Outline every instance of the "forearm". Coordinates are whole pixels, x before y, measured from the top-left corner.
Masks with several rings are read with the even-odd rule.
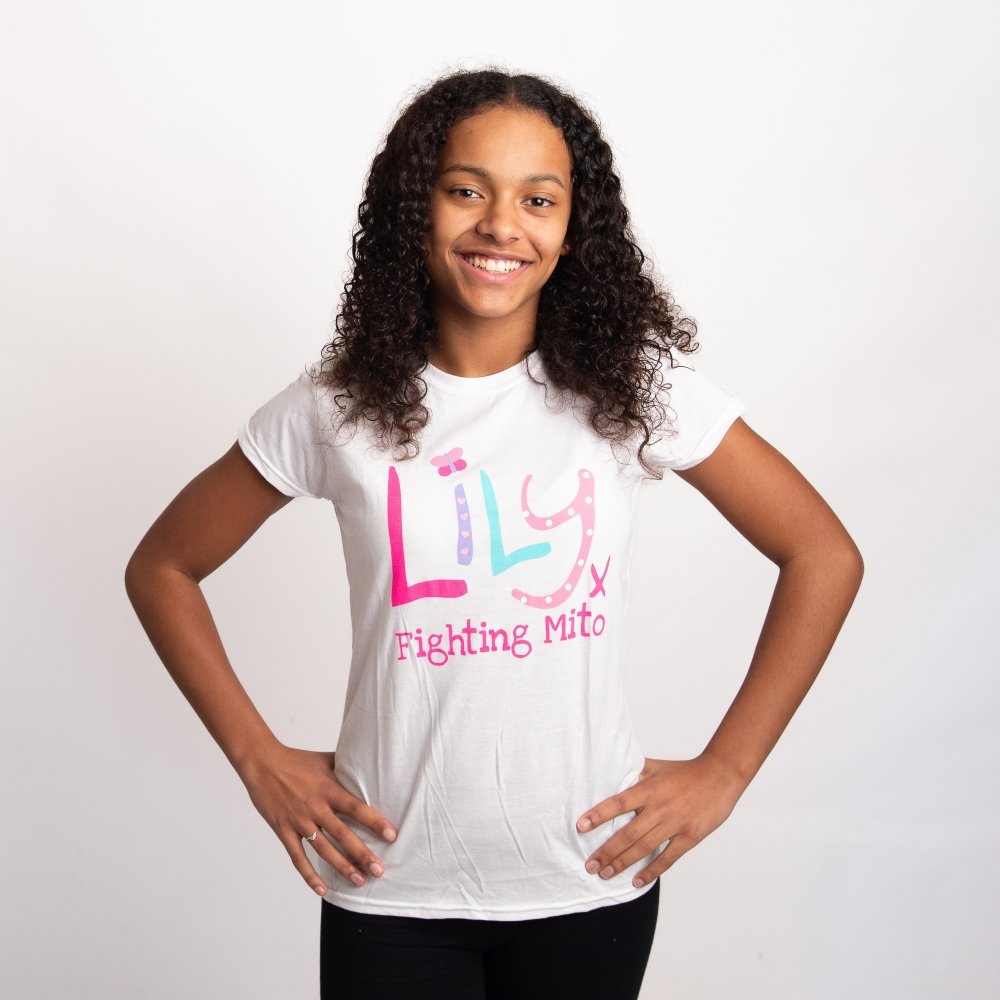
[[[130,563],[125,579],[128,596],[154,648],[175,682],[238,773],[280,745],[256,709],[232,668],[202,590],[192,577],[173,567]]]
[[[745,680],[722,721],[703,752],[728,764],[745,788],[761,767],[811,686],[828,655],[859,589],[863,571],[861,559],[854,545],[847,539],[791,559],[782,566]]]

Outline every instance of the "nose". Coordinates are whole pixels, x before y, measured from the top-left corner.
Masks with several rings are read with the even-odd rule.
[[[492,238],[497,244],[505,244],[518,239],[520,234],[516,205],[502,198],[496,198],[484,203],[483,212],[476,226],[476,231],[480,236]]]

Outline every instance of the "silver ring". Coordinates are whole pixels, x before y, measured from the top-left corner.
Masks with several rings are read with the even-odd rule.
[[[310,837],[303,838],[310,842],[314,842],[318,836],[319,832],[318,828]]]

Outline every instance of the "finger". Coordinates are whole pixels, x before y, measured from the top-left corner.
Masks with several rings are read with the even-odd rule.
[[[326,895],[328,890],[325,884],[310,862],[302,846],[302,839],[291,831],[286,834],[280,834],[279,838],[288,853],[293,865],[312,889],[320,895]]]
[[[655,838],[657,829],[664,830],[662,823],[651,816],[644,818],[640,813],[627,825],[594,851],[585,861],[586,870],[592,874],[599,873],[603,878],[611,877],[621,871],[626,865],[618,862],[629,852],[634,853],[634,859],[642,858],[652,850],[640,851],[636,846]],[[667,839],[664,832],[655,846]]]
[[[686,839],[681,834],[671,839],[666,848],[647,866],[636,873],[631,883],[637,887],[647,884],[664,873],[681,857],[694,846],[694,842]]]
[[[670,829],[661,823],[652,824],[643,831],[639,830],[629,838],[629,842],[619,850],[612,846],[611,842],[599,851],[594,859],[597,865],[588,867],[588,871],[597,871],[602,879],[609,879],[619,875],[637,862],[647,858],[670,840],[666,831]]]
[[[349,792],[338,784],[335,793],[331,797],[331,804],[335,812],[345,815],[366,827],[379,836],[390,842],[396,840],[397,832],[394,826],[377,810]]]
[[[381,877],[384,871],[384,865],[382,861],[360,837],[331,810],[321,824],[323,830],[326,835],[327,849],[333,853],[334,849],[331,838],[345,855],[349,858],[361,869],[368,872],[375,877]],[[314,844],[315,849],[324,859],[323,847]]]
[[[364,872],[332,842],[325,828],[320,827],[318,836],[315,841],[310,841],[304,837],[299,837],[290,850],[287,842],[286,846],[295,863],[298,852],[303,846],[303,841],[308,842],[318,856],[335,870],[354,884],[360,886],[364,884],[365,880]],[[309,867],[313,869],[310,862]]]
[[[635,810],[635,806],[641,804],[639,797],[630,789],[626,789],[607,798],[581,816],[577,823],[577,829],[583,833],[600,825],[613,817]]]

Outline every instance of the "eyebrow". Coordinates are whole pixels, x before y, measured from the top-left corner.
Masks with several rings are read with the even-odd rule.
[[[478,166],[463,164],[454,164],[442,170],[441,175],[453,172],[469,173],[489,181],[490,175],[486,170]],[[524,183],[539,183],[548,181],[557,184],[565,191],[565,186],[559,177],[552,174],[542,173],[529,174],[524,179]]]

